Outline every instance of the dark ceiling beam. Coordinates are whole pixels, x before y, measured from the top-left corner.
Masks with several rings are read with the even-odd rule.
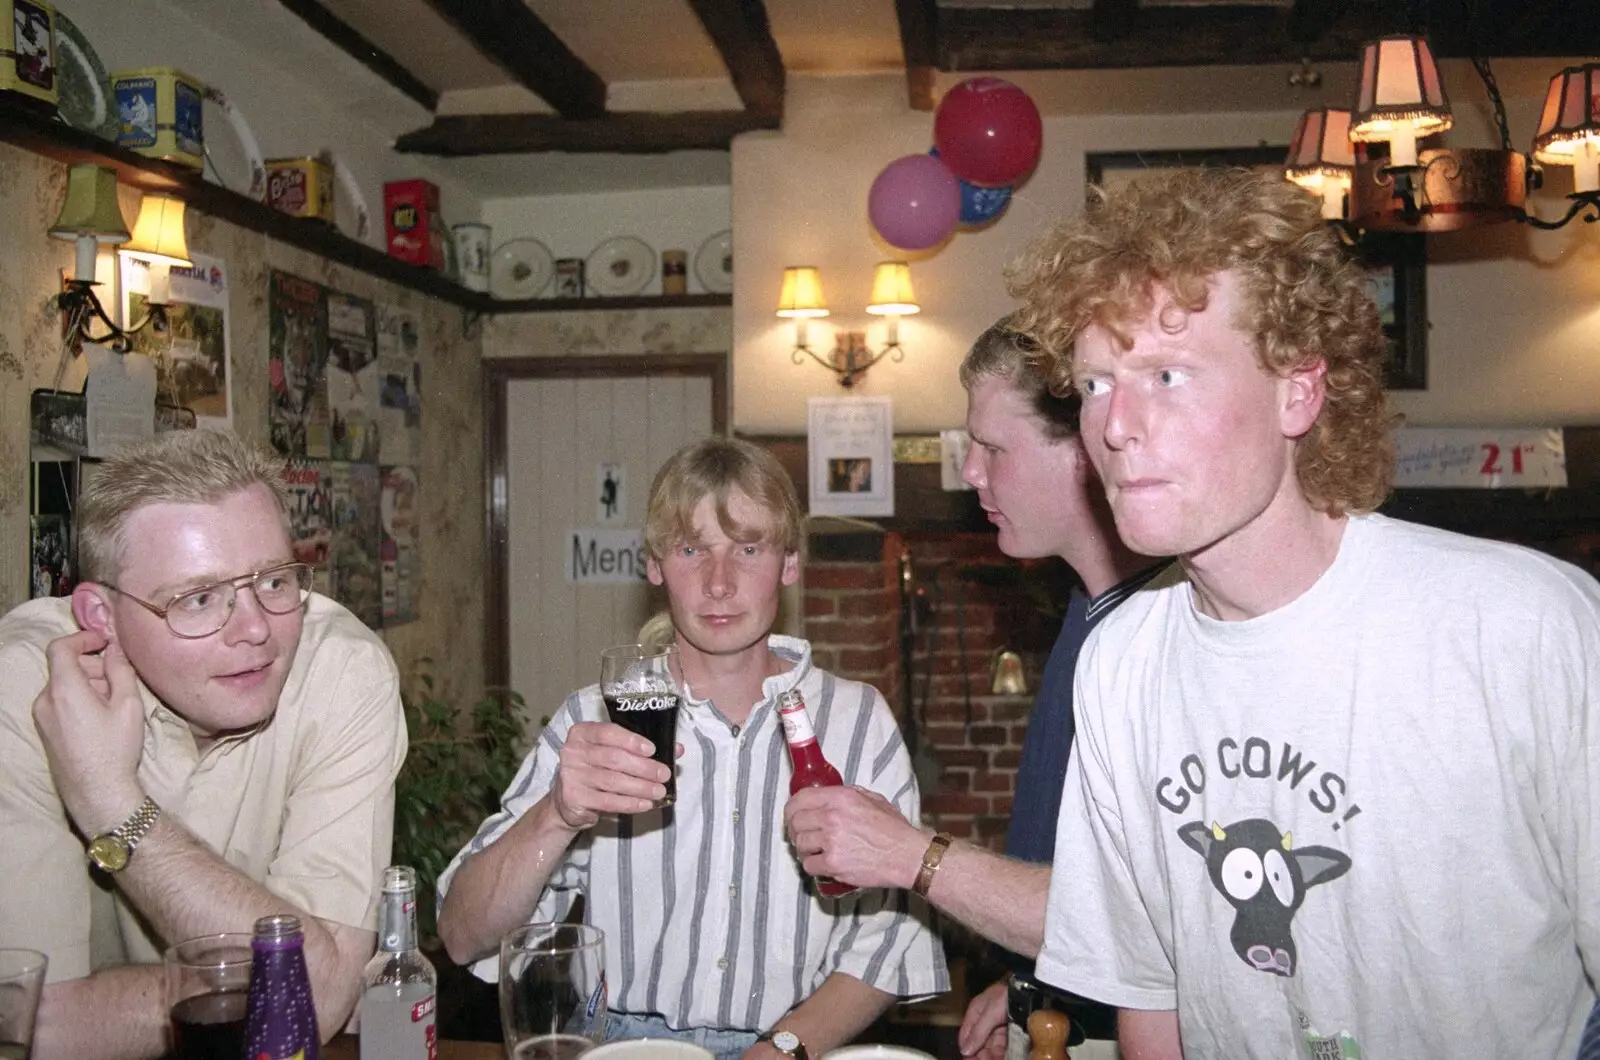
[[[745,131],[778,128],[779,118],[742,111],[698,111],[694,112],[642,112],[612,113],[594,120],[568,121],[552,115],[506,114],[439,116],[430,126],[402,135],[394,145],[398,152],[454,157],[558,151],[583,153],[653,154],[692,149],[728,150],[732,137]]]
[[[390,55],[315,0],[280,0],[281,5],[298,17],[317,33],[364,65],[383,80],[430,111],[436,110],[438,93],[419,79]]]
[[[938,69],[938,41],[937,37],[938,15],[936,0],[896,0],[896,10],[907,80],[908,101],[912,110],[930,111],[934,108],[935,80]]]
[[[688,0],[690,6],[711,38],[728,70],[735,89],[747,110],[759,116],[782,118],[784,105],[786,73],[781,55],[772,34],[763,0]]]
[[[438,13],[455,25],[480,53],[497,63],[521,84],[531,90],[566,119],[594,119],[606,113],[606,85],[598,75],[579,58],[520,0],[427,0]]]
[[[1275,64],[1302,60],[1354,62],[1364,41],[1389,33],[1410,31],[1404,4],[1345,3],[1331,22],[1306,14],[1317,6],[1313,0],[1286,9],[1244,5],[1140,7],[1129,33],[1113,40],[1097,37],[1094,10],[941,7],[937,24],[938,66],[942,70],[1072,69]],[[1560,14],[1542,19],[1494,19],[1488,32],[1476,31],[1477,50],[1489,57],[1551,57],[1600,54],[1600,21],[1568,16],[1562,0],[1523,0]],[[1435,0],[1429,14],[1432,44],[1439,57],[1469,57],[1475,49],[1465,30],[1465,20],[1441,17],[1440,10],[1460,8],[1465,0]],[[1587,11],[1598,5],[1586,0],[1578,6]]]
[[[1125,38],[1134,32],[1139,12],[1138,0],[1093,0],[1090,12],[1090,22],[1091,32],[1095,39],[1102,41],[1115,41]]]

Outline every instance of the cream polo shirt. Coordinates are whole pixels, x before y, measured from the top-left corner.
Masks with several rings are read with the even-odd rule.
[[[322,919],[374,930],[380,880],[391,850],[394,781],[406,753],[406,732],[394,664],[382,641],[341,605],[314,593],[308,603],[299,648],[275,714],[262,728],[199,751],[189,727],[141,685],[147,719],[138,781],[165,811],[238,870],[275,894]],[[4,851],[7,877],[0,884],[0,946],[36,948],[48,953],[50,981],[73,979],[116,964],[157,962],[168,941],[157,937],[109,879],[88,869],[84,839],[75,832],[57,795],[32,717],[32,703],[47,681],[46,647],[52,640],[77,630],[67,599],[32,600],[0,618],[0,851]]]

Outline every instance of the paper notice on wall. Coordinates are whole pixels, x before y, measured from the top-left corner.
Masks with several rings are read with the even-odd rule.
[[[894,515],[894,482],[892,400],[887,398],[808,398],[808,443],[809,510],[811,515],[890,516]]]
[[[1497,488],[1563,487],[1567,485],[1563,431],[1559,428],[1434,428],[1406,427],[1396,433],[1396,487]]]
[[[98,458],[108,457],[124,444],[153,436],[155,429],[155,405],[157,382],[155,364],[147,357],[137,353],[117,354],[102,346],[86,343],[87,373],[84,395],[85,401],[87,455]]]
[[[377,307],[377,370],[379,378],[379,410],[380,463],[392,465],[413,465],[421,460],[420,429],[420,329],[417,314],[412,310],[380,303]]]

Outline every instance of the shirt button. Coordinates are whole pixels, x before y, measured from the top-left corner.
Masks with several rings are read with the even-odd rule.
[[[728,889],[728,895],[731,899],[737,897],[737,887],[731,885]]]
[[[734,737],[738,736],[742,728],[738,725],[731,725],[731,732]]]
[[[740,810],[736,808],[732,812],[731,816],[733,823],[739,823],[741,816]]]
[[[719,970],[726,970],[729,965],[729,961],[725,958],[720,958],[716,963]]]

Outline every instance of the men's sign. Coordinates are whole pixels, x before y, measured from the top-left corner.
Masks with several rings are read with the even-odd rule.
[[[585,528],[572,530],[569,536],[567,567],[567,581],[584,584],[638,584],[646,579],[644,543],[642,529]]]

